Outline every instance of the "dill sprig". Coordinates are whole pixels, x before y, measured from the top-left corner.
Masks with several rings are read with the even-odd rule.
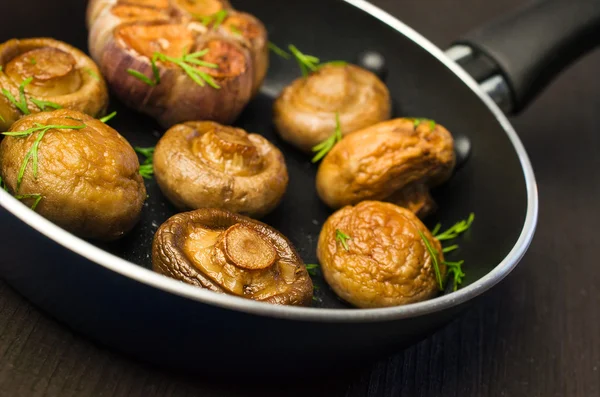
[[[18,109],[25,115],[31,114],[28,108],[26,95],[25,94],[25,87],[33,81],[33,77],[29,77],[29,78],[25,80],[20,84],[18,89],[19,93],[19,101],[7,90],[3,88],[2,91],[3,95]]]
[[[207,16],[203,16],[195,14],[193,16],[200,21],[203,25],[207,26],[212,25],[212,29],[218,29],[219,26],[224,22],[228,15],[230,11],[223,9],[213,14]]]
[[[272,42],[268,41],[268,48],[274,53],[282,58],[287,60],[291,59],[291,54],[290,54]]]
[[[462,283],[465,274],[462,269],[462,265],[464,264],[464,260],[456,262],[450,262],[446,261],[442,262],[448,267],[448,274],[453,276],[454,283],[453,287],[453,291],[457,291],[458,288]]]
[[[341,141],[343,137],[341,127],[340,116],[338,111],[336,114],[336,127],[334,133],[328,138],[324,141],[313,147],[312,151],[316,153],[312,160],[312,163],[316,163],[326,156],[333,148],[337,143]]]
[[[439,265],[438,252],[432,245],[428,238],[419,229],[418,232],[426,247],[432,260],[435,275],[439,285],[439,290],[443,292],[443,281]]]
[[[118,112],[114,111],[113,112],[106,116],[99,119],[100,122],[106,123],[112,119],[118,114],[116,113]]]
[[[30,208],[34,211],[36,209],[43,197],[41,194],[25,194],[21,195],[17,195],[13,197],[19,200],[28,199],[35,199],[34,203],[33,204]]]
[[[434,130],[436,126],[437,125],[435,121],[430,119],[424,118],[413,118],[414,126],[415,130],[420,124],[427,122],[429,123],[429,126],[431,130]]]
[[[324,67],[328,65],[337,66],[346,66],[348,62],[339,60],[322,63],[319,58],[314,56],[305,54],[300,51],[297,47],[293,45],[289,45],[289,49],[293,56],[295,57],[298,64],[304,77],[308,76],[313,72],[315,72]]]
[[[32,162],[32,169],[34,178],[37,178],[38,174],[38,154],[39,146],[46,132],[51,129],[65,129],[76,130],[86,128],[85,124],[76,126],[60,125],[43,125],[37,122],[34,127],[23,131],[7,132],[1,133],[6,136],[19,137],[26,137],[38,132],[38,134],[33,144],[26,154],[18,173],[16,191],[18,192],[20,188],[26,168],[30,161]]]
[[[441,224],[436,225],[432,233],[439,241],[444,241],[454,239],[458,237],[461,234],[465,232],[470,228],[472,224],[475,219],[474,213],[471,213],[467,220],[463,220],[455,224],[444,232],[438,233],[441,228]]]
[[[141,148],[143,147],[135,147],[134,150],[139,154],[145,157],[144,162],[140,165],[140,169],[139,174],[145,179],[152,179],[154,173],[153,158],[155,150],[155,147]]]
[[[319,265],[317,264],[305,264],[305,266],[310,276],[316,276],[317,274],[317,270],[319,267]]]
[[[336,229],[336,240],[340,242],[345,250],[348,251],[349,249],[347,242],[348,239],[351,239],[351,237],[340,230],[338,229]]]
[[[86,68],[88,67],[84,68],[84,71],[90,75],[90,76],[96,80],[100,81],[100,77],[99,76],[95,71],[90,68]]]
[[[47,108],[51,108],[56,110],[58,109],[62,109],[63,107],[59,104],[49,101],[40,100],[33,98],[30,97],[31,102],[35,104],[42,112],[47,110],[45,109]]]

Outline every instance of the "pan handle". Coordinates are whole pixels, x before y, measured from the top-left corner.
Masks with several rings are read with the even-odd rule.
[[[533,2],[482,27],[471,32],[454,43],[446,53],[476,79],[505,112],[515,114],[524,109],[548,84],[557,75],[579,57],[600,43],[600,0],[547,0]]]

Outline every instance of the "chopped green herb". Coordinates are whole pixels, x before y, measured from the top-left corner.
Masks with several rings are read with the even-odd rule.
[[[462,270],[462,266],[464,263],[464,261],[454,262],[449,262],[445,261],[443,262],[448,268],[448,275],[452,274],[454,280],[453,291],[457,291],[458,288],[462,283],[465,274]]]
[[[287,52],[272,42],[268,42],[268,48],[277,55],[287,60],[291,59],[291,55]]]
[[[336,229],[336,240],[338,240],[342,245],[345,250],[348,251],[349,249],[347,242],[348,239],[351,239],[350,236],[349,236],[340,230],[338,229]]]
[[[318,70],[320,59],[316,57],[302,53],[297,47],[293,45],[289,45],[289,49],[296,59],[299,66],[304,77],[307,77],[310,73]]]
[[[326,156],[338,142],[342,140],[343,137],[341,127],[339,112],[336,115],[336,128],[332,136],[312,148],[312,151],[316,153],[312,160],[312,163],[316,163]]]
[[[36,65],[37,63],[36,59],[34,58],[32,58],[31,57],[30,62],[32,65]]]
[[[208,16],[193,15],[195,18],[201,21],[202,24],[206,26],[212,25],[212,29],[216,29],[224,22],[228,15],[228,10],[223,9],[213,14]]]
[[[100,122],[106,123],[112,119],[118,114],[116,113],[118,112],[114,111],[113,112],[106,116],[99,119]]]
[[[414,122],[414,127],[415,129],[421,124],[425,122],[428,122],[429,124],[430,130],[434,130],[436,126],[436,122],[433,120],[425,118],[415,118],[411,120],[415,121]]]
[[[35,210],[42,199],[43,198],[41,194],[26,194],[22,195],[16,195],[15,198],[19,200],[28,199],[35,199],[34,203],[31,207],[31,210],[35,211]]]
[[[427,237],[419,230],[418,232],[422,239],[427,249],[432,260],[434,270],[439,286],[439,290],[443,292],[443,282],[439,266],[438,252],[434,249]]]
[[[6,122],[6,121],[2,115],[0,115],[0,121],[2,122]]]
[[[448,253],[453,251],[459,248],[459,246],[457,245],[453,245],[448,247],[443,248],[442,252],[444,253]]]
[[[154,173],[153,158],[155,150],[155,147],[142,148],[140,147],[135,147],[135,151],[139,154],[145,157],[144,162],[140,165],[140,169],[139,174],[145,179],[152,179]]]
[[[306,264],[305,266],[310,276],[316,276],[317,274],[317,270],[319,267],[319,265],[317,264]]]
[[[48,108],[57,109],[62,109],[62,105],[53,102],[35,99],[36,98],[30,98],[31,102],[35,104],[41,111],[45,111],[47,107]]]
[[[136,78],[140,80],[146,84],[152,87],[157,86],[158,82],[152,80],[145,75],[138,71],[133,69],[127,69],[127,73]]]
[[[467,231],[471,226],[475,218],[474,213],[471,213],[467,220],[463,220],[455,224],[444,232],[440,233],[441,225],[436,225],[432,234],[440,241],[444,241],[453,239],[457,237],[461,234]]]
[[[18,109],[25,115],[29,115],[31,113],[28,108],[27,101],[25,94],[25,87],[32,82],[33,78],[34,77],[30,77],[22,82],[19,86],[19,101],[17,101],[13,95],[7,90],[3,88],[2,91],[3,95]]]
[[[93,70],[89,68],[84,68],[84,71],[88,73],[94,79],[99,81],[100,79],[99,75]]]
[[[243,36],[243,34],[238,27],[237,27],[233,25],[229,26],[230,31],[236,35],[241,36]]]

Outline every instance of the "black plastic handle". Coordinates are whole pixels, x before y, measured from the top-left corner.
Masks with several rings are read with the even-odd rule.
[[[478,81],[499,73],[504,77],[512,92],[512,105],[510,111],[515,113],[525,108],[538,93],[559,73],[580,56],[600,43],[600,0],[545,0],[529,4],[513,13],[504,16],[481,28],[470,33],[455,43],[470,46],[474,51],[473,55],[459,61]]]

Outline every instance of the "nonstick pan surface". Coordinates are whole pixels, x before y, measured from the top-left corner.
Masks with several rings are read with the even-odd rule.
[[[313,0],[293,1],[249,0],[234,2],[235,7],[254,14],[266,24],[271,40],[281,46],[293,43],[304,52],[326,59],[355,61],[359,53],[369,49],[384,54],[389,72],[386,82],[394,99],[394,117],[424,117],[433,119],[453,132],[468,137],[472,145],[471,156],[450,181],[433,192],[440,209],[425,222],[431,227],[438,222],[448,226],[475,212],[476,218],[471,230],[458,241],[461,249],[448,255],[449,260],[464,259],[466,276],[461,290],[423,303],[387,309],[357,310],[338,300],[320,275],[313,277],[316,286],[314,308],[277,307],[201,290],[140,269],[151,269],[151,241],[157,228],[176,212],[153,181],[146,182],[149,196],[140,223],[126,238],[111,244],[88,244],[55,227],[0,191],[0,236],[3,250],[13,252],[0,267],[3,276],[24,295],[73,327],[105,343],[139,356],[178,366],[197,367],[192,361],[193,350],[181,352],[177,340],[201,331],[227,338],[222,328],[208,329],[207,317],[213,316],[222,324],[250,329],[278,328],[294,339],[315,331],[320,341],[300,341],[303,347],[287,349],[298,357],[320,351],[323,355],[343,360],[351,351],[381,353],[420,339],[454,317],[462,304],[493,286],[517,264],[532,238],[537,217],[537,195],[532,168],[519,139],[500,110],[479,89],[477,83],[421,36],[395,19],[362,0],[334,1]],[[296,63],[273,56],[265,85],[235,124],[251,132],[261,133],[284,152],[290,176],[290,185],[281,206],[262,220],[277,229],[291,240],[306,263],[316,263],[316,245],[322,225],[332,212],[319,200],[315,188],[316,165],[311,164],[309,157],[283,142],[272,129],[272,104],[280,90],[300,75]],[[69,0],[58,4],[33,0],[0,24],[0,42],[15,37],[51,36],[86,50],[85,1]],[[110,124],[135,146],[154,146],[164,131],[149,118],[133,112],[112,98],[110,108],[119,114]],[[273,349],[286,349],[285,342],[267,333],[250,337],[253,344],[269,338],[274,344]],[[172,332],[161,339],[162,348],[152,343],[153,336]],[[28,244],[14,234],[32,235]],[[340,335],[339,323],[343,323],[346,336]],[[143,345],[152,350],[152,357],[144,353]],[[342,346],[348,345],[348,354],[342,353]],[[322,322],[333,328],[318,328]]]

